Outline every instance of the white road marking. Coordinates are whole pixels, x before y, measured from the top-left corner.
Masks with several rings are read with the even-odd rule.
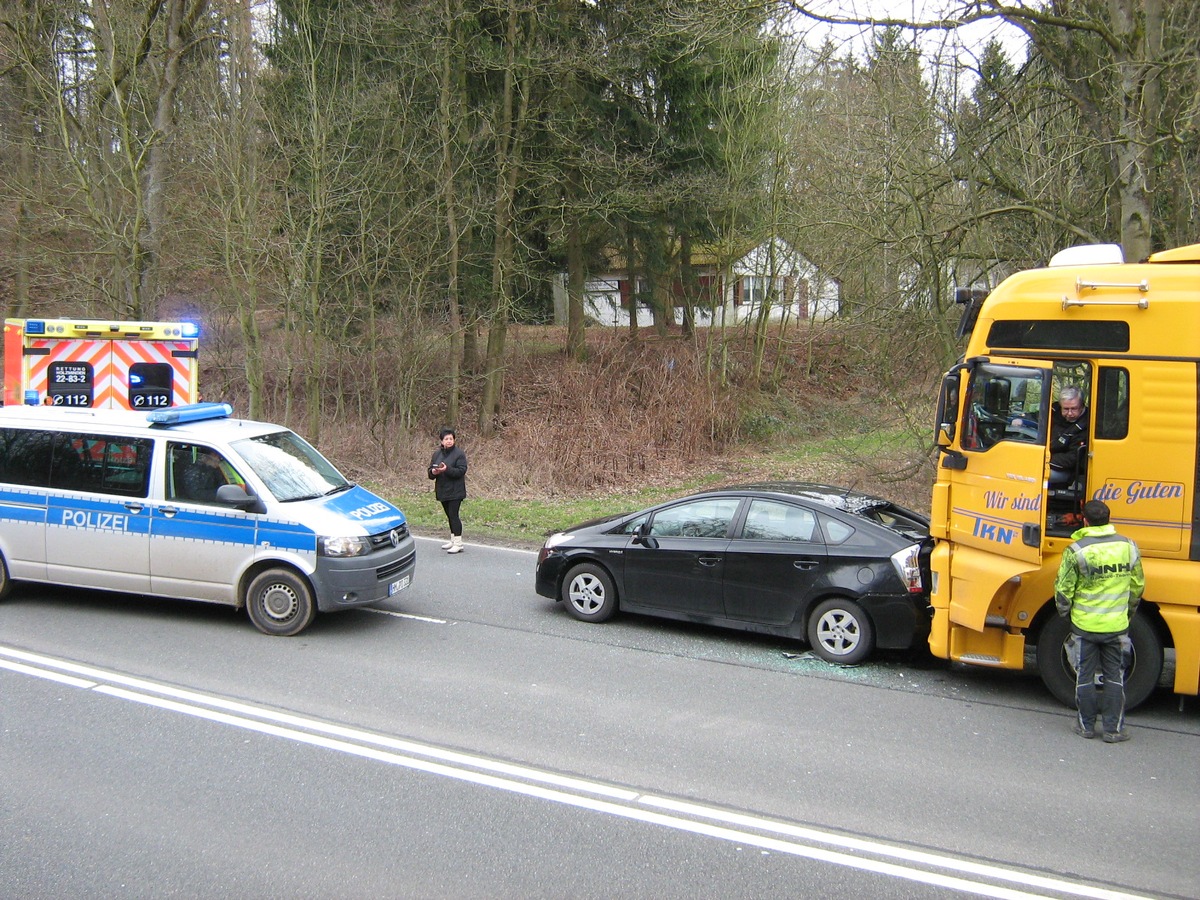
[[[507,547],[499,545],[474,543],[464,541],[464,546],[469,547],[475,547],[484,549],[517,553],[529,555],[535,555],[540,551],[521,548]],[[428,541],[433,541],[440,544],[446,541],[442,538],[414,535],[413,536],[415,540]]]
[[[359,607],[359,611],[386,615],[395,617],[436,624],[454,624],[448,620],[398,612],[370,607]]]
[[[1139,895],[903,847],[655,795],[378,734],[154,682],[0,645],[0,668],[20,674],[47,679],[105,695],[222,724],[456,780],[627,819],[888,876],[1004,900],[1062,896],[1117,900],[1147,900]],[[979,880],[944,873],[957,872]]]

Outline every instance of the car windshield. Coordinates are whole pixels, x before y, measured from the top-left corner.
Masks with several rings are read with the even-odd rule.
[[[310,499],[346,489],[351,485],[318,451],[293,432],[281,431],[232,443],[253,471],[265,484],[274,497],[282,502]]]

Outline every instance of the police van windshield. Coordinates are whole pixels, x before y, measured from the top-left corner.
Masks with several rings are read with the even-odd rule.
[[[292,431],[282,431],[253,438],[236,441],[232,444],[277,500],[284,502],[310,499],[350,488],[350,483],[319,452]]]

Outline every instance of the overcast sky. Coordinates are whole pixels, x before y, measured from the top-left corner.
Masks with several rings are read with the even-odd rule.
[[[918,33],[919,43],[932,65],[934,60],[956,57],[966,65],[974,66],[988,41],[994,37],[1000,40],[1012,62],[1019,65],[1025,58],[1025,37],[1019,30],[999,20],[978,22],[953,31],[932,30]],[[965,4],[949,0],[795,0],[816,13],[831,17],[852,18],[902,18],[916,22],[936,20]],[[862,56],[871,42],[871,28],[855,25],[834,26],[800,17],[794,25],[795,32],[805,36],[805,42],[811,47],[818,47],[828,34],[836,41],[851,43],[857,56]]]

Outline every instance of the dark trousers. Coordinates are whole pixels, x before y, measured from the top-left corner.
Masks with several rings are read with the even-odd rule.
[[[1098,713],[1102,716],[1103,732],[1112,734],[1122,730],[1125,700],[1124,683],[1124,633],[1108,633],[1077,632],[1079,640],[1076,697],[1080,724],[1085,728],[1094,728]],[[1103,675],[1103,691],[1099,696],[1094,682],[1098,667]]]
[[[451,534],[457,536],[462,536],[463,529],[459,511],[462,502],[461,498],[452,500],[442,500],[441,504],[446,514]]]

